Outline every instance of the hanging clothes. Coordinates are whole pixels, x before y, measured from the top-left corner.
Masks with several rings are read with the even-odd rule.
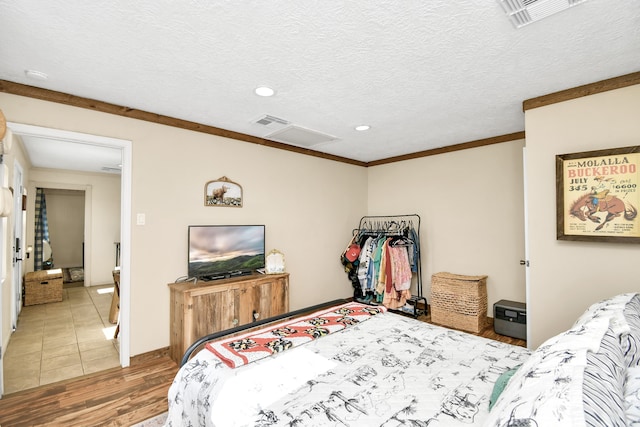
[[[404,309],[408,299],[413,299],[411,289],[414,284],[419,298],[423,300],[426,308],[426,299],[422,298],[420,263],[419,234],[414,224],[414,220],[419,229],[419,215],[407,215],[405,216],[371,217],[362,217],[357,231],[341,257],[342,262],[354,288],[354,298],[360,301],[380,303],[391,309]],[[360,250],[358,258],[354,259],[354,253],[350,253],[351,260],[346,257],[350,245],[354,245]]]
[[[418,242],[419,242],[417,232],[412,228],[408,228],[409,239],[412,241],[411,250],[409,250],[409,259],[411,267],[411,271],[414,273],[418,272],[420,256],[420,248]]]
[[[393,287],[398,291],[410,289],[412,276],[411,267],[409,263],[408,252],[406,247],[399,247],[389,246],[389,250],[391,258],[393,282]]]
[[[357,275],[358,266],[359,262],[360,246],[356,244],[356,240],[357,236],[354,235],[347,246],[345,250],[340,257],[340,261],[344,268],[344,270],[354,289],[354,292],[359,292],[359,281]],[[356,245],[357,247],[353,246],[351,245]],[[354,297],[358,297],[355,294]]]
[[[372,282],[369,287],[377,292],[377,286],[379,279],[382,259],[383,257],[384,245],[387,239],[383,236],[379,236],[376,241],[376,247],[372,255],[373,269],[373,273]]]
[[[368,289],[368,283],[370,283],[372,275],[372,269],[370,266],[372,260],[372,256],[374,241],[373,237],[369,236],[362,245],[359,260],[358,273],[358,277],[362,290],[365,291]]]

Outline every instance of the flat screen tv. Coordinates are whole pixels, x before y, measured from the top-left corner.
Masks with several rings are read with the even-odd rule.
[[[188,227],[188,275],[203,280],[212,280],[254,273],[256,270],[265,268],[265,225],[203,225],[197,226],[193,225]]]

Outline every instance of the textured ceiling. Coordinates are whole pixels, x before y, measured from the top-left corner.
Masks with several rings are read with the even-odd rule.
[[[265,138],[275,129],[253,123],[265,113],[338,139],[310,146],[314,150],[361,161],[371,161],[525,130],[521,101],[640,70],[640,0],[591,0],[517,30],[513,27],[496,0],[453,2],[449,0],[409,1],[222,1],[116,0],[108,2],[89,2],[82,0],[0,0],[0,79],[58,91]],[[270,85],[277,95],[265,99],[252,93],[258,85]],[[28,78],[24,70],[36,70],[49,75],[45,81]],[[357,132],[355,125],[370,124],[370,131]]]

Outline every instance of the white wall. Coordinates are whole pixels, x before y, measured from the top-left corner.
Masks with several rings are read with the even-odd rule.
[[[13,284],[13,269],[12,258],[14,245],[13,240],[14,217],[17,212],[13,212],[9,217],[0,218],[0,225],[3,230],[2,234],[4,241],[0,242],[4,247],[5,259],[0,261],[3,263],[1,280],[2,286],[0,290],[2,293],[2,314],[1,318],[2,338],[2,346],[3,352],[5,352],[12,332],[11,315],[11,302],[13,298],[12,288]],[[2,161],[6,168],[5,172],[7,176],[5,182],[7,186],[13,187],[14,179],[14,166],[17,161],[23,168],[23,184],[27,182],[29,178],[28,162],[23,152],[14,135],[14,140],[12,144],[12,148],[10,152],[2,156]],[[22,216],[22,211],[17,213]],[[1,102],[0,109],[2,109]]]
[[[287,269],[290,274],[290,305],[293,310],[325,300],[350,296],[352,289],[339,261],[339,256],[360,217],[366,213],[367,199],[367,173],[365,168],[234,140],[33,99],[0,93],[0,105],[8,121],[118,138],[132,141],[132,225],[131,246],[131,355],[169,346],[169,293],[167,284],[187,274],[187,227],[191,224],[266,224],[266,249],[277,248],[285,254]],[[243,186],[244,204],[242,208],[204,207],[204,183],[223,176]],[[138,213],[146,214],[146,224],[138,226],[135,219]],[[40,181],[43,177],[32,177],[31,181]]]
[[[623,292],[640,291],[638,263],[640,259],[640,244],[561,241],[556,240],[556,190],[555,155],[640,145],[640,84],[529,110],[525,112],[526,130],[530,251],[530,281],[528,315],[530,326],[529,346],[536,347],[548,338],[571,326],[577,317],[593,302]]]
[[[4,357],[12,331],[11,313],[12,287],[12,274],[13,272],[11,260],[12,243],[12,226],[13,222],[11,217],[0,217],[0,233],[2,249],[4,255],[4,259],[0,259],[0,300],[2,304],[0,323],[1,330],[0,332],[2,351],[0,357]],[[9,180],[8,181],[9,168],[4,165],[0,168],[1,177],[0,181],[4,186],[8,186]]]
[[[423,290],[430,304],[431,274],[442,272],[470,275],[488,275],[487,284],[489,315],[492,316],[493,303],[501,299],[525,302],[525,287],[524,268],[518,264],[524,257],[524,212],[522,152],[524,140],[508,142],[368,168],[368,211],[370,215],[417,214],[421,217],[421,231]]]

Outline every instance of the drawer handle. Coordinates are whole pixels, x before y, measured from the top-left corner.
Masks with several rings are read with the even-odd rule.
[[[260,316],[259,312],[258,312],[254,310],[253,313],[253,317],[254,321],[257,321],[258,320]]]
[[[238,319],[233,319],[232,323],[234,326],[238,324],[239,323]]]
[[[39,284],[44,285],[45,285],[49,283],[48,281],[44,281]]]

